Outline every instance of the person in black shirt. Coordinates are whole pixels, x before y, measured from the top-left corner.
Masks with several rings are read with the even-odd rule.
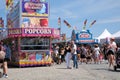
[[[65,49],[66,54],[65,59],[67,67],[67,69],[71,69],[70,65],[71,55],[71,49],[70,44],[68,44]]]

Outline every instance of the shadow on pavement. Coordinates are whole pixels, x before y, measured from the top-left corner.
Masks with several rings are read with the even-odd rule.
[[[55,68],[58,69],[69,69],[67,68]]]
[[[97,68],[95,69],[91,69],[94,70],[109,70],[106,68]]]
[[[116,70],[116,71],[112,69],[102,68],[97,68],[95,69],[91,69],[94,70],[105,70],[115,72],[120,72],[120,69]]]
[[[110,69],[108,71],[116,72],[120,72],[120,69],[115,71],[116,70]]]

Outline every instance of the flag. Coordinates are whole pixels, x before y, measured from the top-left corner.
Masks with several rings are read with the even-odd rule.
[[[6,6],[7,10],[9,7],[13,5],[13,0],[6,0]]]
[[[4,26],[4,19],[3,21],[2,17],[0,17],[0,28],[3,28]]]
[[[59,16],[58,20],[58,24],[60,27],[61,23],[61,18]]]
[[[70,28],[72,26],[65,20],[63,21],[66,25],[67,26]]]
[[[95,19],[90,25],[90,28],[96,21]]]
[[[86,26],[87,20],[87,18],[84,22],[84,26]]]

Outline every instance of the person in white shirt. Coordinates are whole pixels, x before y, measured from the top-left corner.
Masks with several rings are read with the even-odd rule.
[[[100,49],[96,43],[94,50],[94,59],[95,65],[96,63],[99,64],[99,61]]]
[[[77,55],[77,51],[76,53],[77,47],[74,41],[73,40],[71,41],[72,47],[72,52],[71,50],[73,61],[73,67],[77,69],[78,68]]]

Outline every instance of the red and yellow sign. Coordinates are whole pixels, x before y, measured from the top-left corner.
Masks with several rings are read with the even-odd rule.
[[[44,18],[34,17],[23,17],[22,20],[22,28],[38,28],[43,27],[41,28],[45,27],[48,27],[48,18]]]

